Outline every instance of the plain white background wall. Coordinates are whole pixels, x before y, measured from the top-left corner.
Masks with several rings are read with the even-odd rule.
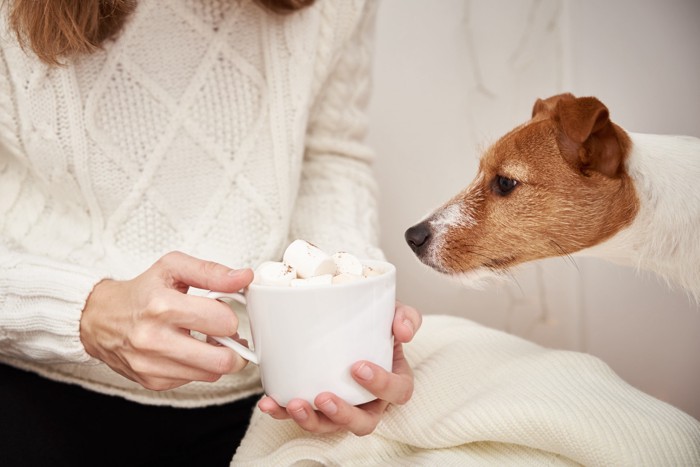
[[[428,313],[456,314],[552,347],[583,351],[600,357],[629,383],[700,418],[700,308],[679,291],[672,291],[655,276],[591,259],[553,259],[525,265],[515,271],[511,280],[473,291],[455,283],[419,264],[403,240],[403,231],[469,183],[476,173],[480,149],[528,118],[535,99],[568,90],[578,95],[596,95],[609,107],[613,121],[634,132],[700,135],[700,3],[696,0],[531,0],[514,2],[507,0],[383,0],[379,8],[376,37],[374,92],[370,111],[371,125],[369,142],[378,153],[376,169],[381,189],[382,247],[399,272],[398,297]]]

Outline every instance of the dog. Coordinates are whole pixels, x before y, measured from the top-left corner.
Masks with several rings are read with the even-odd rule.
[[[531,119],[500,138],[482,154],[477,175],[469,186],[405,232],[405,239],[420,261],[438,271],[468,282],[504,275],[511,268],[522,263],[554,256],[589,255],[653,271],[665,279],[669,285],[678,284],[700,303],[700,139],[694,137],[638,134],[626,131],[611,121],[608,108],[596,97],[578,97],[568,93],[537,100],[533,107]]]

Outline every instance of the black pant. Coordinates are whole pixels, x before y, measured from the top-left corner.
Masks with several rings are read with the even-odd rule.
[[[245,432],[254,406],[260,396],[255,396],[228,404],[194,409],[183,409],[138,404],[121,398],[94,393],[74,385],[53,382],[37,375],[0,364],[0,466],[72,466],[228,466]]]

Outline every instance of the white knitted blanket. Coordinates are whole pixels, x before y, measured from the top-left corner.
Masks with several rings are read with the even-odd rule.
[[[683,466],[700,465],[700,423],[689,415],[628,385],[599,359],[582,353],[552,350],[461,318],[432,315],[427,317],[415,340],[404,348],[415,373],[415,393],[407,405],[390,407],[381,423],[372,435],[360,438],[348,433],[317,436],[306,433],[291,421],[279,422],[256,410],[247,433],[231,465],[501,465],[540,465]]]

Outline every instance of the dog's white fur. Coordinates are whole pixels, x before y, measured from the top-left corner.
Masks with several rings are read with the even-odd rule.
[[[429,247],[427,255],[429,264],[439,265],[438,252],[443,246],[445,229],[440,227],[464,226],[469,227],[474,226],[477,222],[472,211],[467,206],[451,203],[439,210],[434,210],[437,214],[429,223],[433,231],[434,239]],[[461,284],[474,289],[480,289],[497,280],[504,279],[506,275],[497,273],[487,268],[478,268],[470,271],[447,276],[451,279]],[[478,198],[485,196],[480,187],[484,173],[480,172],[467,190]],[[429,218],[432,213],[425,216],[424,221]]]
[[[655,272],[667,281],[669,285],[678,284],[691,294],[696,302],[700,302],[700,139],[694,137],[640,134],[627,132],[632,141],[632,148],[626,164],[627,172],[632,179],[641,206],[632,224],[601,244],[581,251],[577,254],[597,257]]]

